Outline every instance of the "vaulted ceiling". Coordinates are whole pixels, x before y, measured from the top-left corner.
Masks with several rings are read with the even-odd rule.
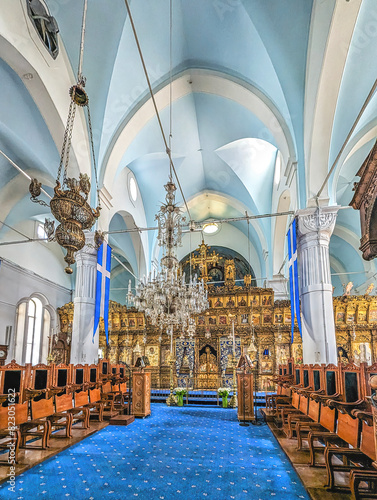
[[[374,0],[212,0],[174,0],[172,18],[172,64],[170,68],[170,0],[131,0],[130,6],[166,136],[170,130],[170,91],[172,95],[172,148],[173,158],[192,218],[197,221],[266,214],[322,204],[349,205],[355,175],[377,135],[377,96],[372,97],[346,143],[326,185],[316,198],[356,119],[377,77],[376,61],[377,13]],[[87,81],[103,209],[99,228],[110,231],[151,226],[163,196],[169,165],[127,13],[124,0],[89,1],[83,68]],[[26,6],[28,0],[3,0],[0,15],[0,149],[29,175],[42,181],[48,193],[54,184],[69,103],[68,88],[76,81],[83,0],[45,0],[59,27],[59,56],[54,60],[43,45],[28,16]],[[231,248],[247,259],[250,253],[259,286],[280,272],[285,256],[285,234],[289,217],[254,219],[248,228],[246,221],[223,223],[219,232],[205,238],[209,244]],[[45,219],[47,209],[29,200],[28,180],[0,155],[0,220],[6,223],[0,230],[0,243],[23,238],[10,227],[34,238],[36,223]],[[363,262],[358,249],[360,233],[359,214],[351,209],[340,210],[330,246],[332,271],[337,294],[342,293],[342,283],[352,280],[361,292],[375,275],[374,263]],[[59,283],[72,287],[71,279],[63,274],[62,253],[56,244],[32,243],[0,246],[0,254],[48,277],[46,262],[55,269],[53,276]],[[138,277],[148,270],[150,261],[158,256],[155,231],[134,234],[118,233],[108,236],[120,260]],[[90,172],[88,125],[82,112],[78,114],[73,139],[72,173]],[[179,257],[183,257],[201,241],[200,233],[185,235]],[[119,262],[115,262],[118,293],[131,275]],[[138,198],[133,201],[129,188],[130,177],[136,179]],[[179,192],[176,196],[185,211]]]

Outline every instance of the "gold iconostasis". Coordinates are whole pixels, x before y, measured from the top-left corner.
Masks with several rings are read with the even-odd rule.
[[[175,332],[173,345],[175,385],[184,385],[198,389],[216,389],[221,386],[231,384],[232,372],[230,363],[234,348],[237,357],[246,351],[255,363],[258,388],[265,391],[271,387],[269,378],[277,372],[278,366],[292,356],[298,365],[303,361],[302,342],[296,324],[292,343],[291,338],[291,316],[290,301],[274,300],[273,289],[256,287],[250,266],[237,256],[230,258],[229,253],[209,252],[210,247],[203,242],[191,258],[191,265],[198,270],[208,290],[209,307],[205,314],[195,316],[196,330],[194,338],[190,339],[185,332]],[[113,363],[125,362],[132,367],[140,356],[147,356],[152,377],[152,388],[168,388],[170,383],[170,364],[171,354],[170,337],[151,325],[141,312],[110,300],[109,313],[109,344],[106,343],[103,321],[101,319],[99,345],[103,356]],[[352,359],[355,363],[365,362],[369,364],[377,361],[377,297],[369,295],[361,296],[349,295],[333,299],[339,362],[346,363]],[[50,358],[57,362],[69,362],[73,314],[73,304],[69,303],[58,310],[60,317],[60,333],[52,339]],[[183,260],[182,264],[188,266],[188,260]],[[234,341],[232,334],[234,322]]]
[[[177,332],[174,339],[174,356],[176,360],[175,376],[178,381],[180,376],[190,379],[190,386],[203,389],[217,388],[224,378],[231,376],[228,358],[233,348],[232,325],[234,320],[236,351],[239,355],[246,350],[252,359],[257,359],[258,385],[261,390],[269,388],[268,378],[277,370],[278,365],[292,356],[297,364],[302,363],[302,343],[297,328],[291,344],[291,314],[289,301],[274,301],[273,290],[246,286],[209,287],[209,299],[210,307],[206,313],[196,317],[196,332],[193,340],[189,341],[182,332]],[[100,347],[104,356],[114,363],[123,361],[132,366],[140,356],[147,355],[152,373],[152,387],[169,388],[170,337],[157,331],[146,321],[143,313],[111,301],[109,309],[109,343],[107,347],[102,320],[100,326]],[[334,298],[334,312],[339,358],[340,362],[346,363],[352,358],[356,363],[365,362],[369,364],[377,361],[377,296],[346,296]],[[73,304],[69,303],[58,310],[60,317],[61,330],[52,347],[52,352],[56,362],[69,362],[69,356],[73,316]],[[251,344],[252,330],[255,334],[257,354]]]

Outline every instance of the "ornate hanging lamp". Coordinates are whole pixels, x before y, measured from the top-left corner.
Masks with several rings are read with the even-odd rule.
[[[49,205],[42,200],[37,199],[41,193],[41,183],[36,179],[32,179],[29,189],[32,201],[50,207],[51,213],[60,224],[55,228],[55,221],[45,220],[45,231],[49,241],[57,241],[59,245],[66,249],[67,253],[64,259],[67,264],[65,272],[69,274],[73,272],[71,265],[75,263],[75,253],[85,245],[85,235],[83,231],[91,228],[99,217],[101,208],[99,201],[97,185],[97,193],[98,205],[96,209],[91,208],[88,199],[91,187],[91,183],[87,174],[79,174],[79,179],[68,177],[68,170],[70,155],[72,134],[77,106],[86,108],[93,166],[96,184],[97,184],[97,171],[95,157],[88,95],[84,89],[86,81],[82,74],[87,5],[88,0],[84,0],[84,7],[81,34],[80,54],[76,85],[72,86],[69,91],[71,99],[65,131],[54,193]]]

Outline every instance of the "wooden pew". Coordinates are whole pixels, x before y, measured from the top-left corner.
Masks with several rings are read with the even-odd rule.
[[[53,396],[47,399],[41,399],[38,401],[31,400],[30,402],[31,420],[20,425],[21,439],[21,447],[27,448],[27,437],[30,436],[33,438],[41,439],[41,445],[42,449],[46,449],[49,445],[49,440],[51,432],[51,423],[47,418],[55,413],[54,412]],[[35,446],[33,442],[33,449]]]
[[[7,407],[0,406],[0,439],[2,440],[0,444],[0,449],[6,449],[8,452],[8,459],[5,463],[9,464],[18,462],[18,456],[21,438],[21,434],[19,428],[20,425],[28,421],[28,403],[26,402],[21,404],[11,404]]]

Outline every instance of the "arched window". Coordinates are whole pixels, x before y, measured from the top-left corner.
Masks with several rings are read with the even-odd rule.
[[[46,357],[48,349],[48,343],[51,327],[51,315],[46,301],[42,301],[40,297],[34,295],[19,304],[17,308],[16,329],[15,357],[18,362],[23,364],[28,363],[37,364],[46,361]]]

